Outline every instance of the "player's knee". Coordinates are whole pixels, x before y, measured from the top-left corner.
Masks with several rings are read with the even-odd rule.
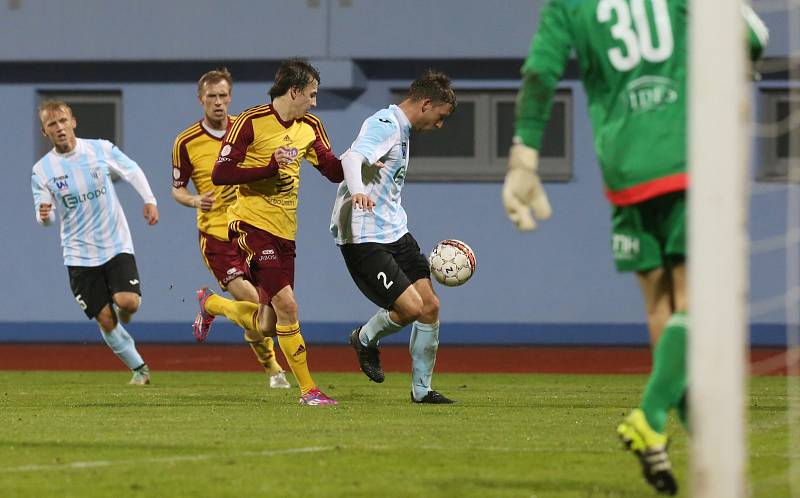
[[[272,304],[278,316],[297,316],[298,312],[298,307],[296,302],[292,296],[283,296],[279,295],[272,299]],[[262,333],[266,333],[266,330],[261,330]]]
[[[125,294],[116,294],[114,297],[114,301],[118,308],[129,314],[135,313],[138,309],[140,304],[140,297],[136,294],[130,293]]]
[[[102,331],[108,333],[112,331],[116,326],[116,321],[111,310],[109,306],[106,306],[98,313],[95,319]]]
[[[424,302],[422,308],[421,313],[419,319],[426,323],[431,323],[439,319],[438,318],[440,307],[440,303],[438,297],[434,295],[429,299]]]
[[[415,299],[409,299],[400,306],[395,306],[395,310],[403,324],[407,324],[417,320],[423,316],[424,304],[422,300],[418,295]]]

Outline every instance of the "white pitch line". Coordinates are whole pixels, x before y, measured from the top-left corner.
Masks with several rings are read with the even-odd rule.
[[[149,463],[164,463],[190,461],[199,461],[220,458],[226,458],[250,456],[272,456],[289,454],[323,452],[333,450],[335,447],[303,447],[278,450],[268,450],[253,452],[253,451],[219,455],[188,455],[122,460],[107,460],[89,461],[47,465],[28,465],[16,467],[0,468],[0,473],[10,473],[67,470],[76,470],[117,465]]]

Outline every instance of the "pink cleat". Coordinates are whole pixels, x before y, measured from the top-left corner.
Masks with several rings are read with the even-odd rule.
[[[203,342],[207,337],[215,317],[205,310],[205,304],[207,299],[216,293],[207,288],[197,289],[196,292],[200,310],[195,319],[193,325],[193,332],[194,336],[198,342]]]
[[[315,388],[300,397],[299,404],[304,405],[312,406],[331,405],[337,405],[337,401],[327,396],[317,388]]]

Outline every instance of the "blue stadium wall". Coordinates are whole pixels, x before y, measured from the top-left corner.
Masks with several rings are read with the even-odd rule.
[[[0,95],[6,121],[0,143],[4,152],[3,236],[0,272],[5,285],[0,300],[0,342],[95,342],[99,332],[82,314],[71,295],[55,228],[36,225],[30,191],[30,168],[36,160],[37,92],[52,90],[112,90],[122,93],[124,151],[143,167],[158,198],[162,221],[155,227],[143,226],[140,199],[126,183],[116,185],[132,229],[144,294],[142,307],[131,328],[140,342],[191,342],[190,324],[197,309],[193,289],[213,283],[198,254],[193,212],[172,201],[170,159],[172,141],[179,131],[201,117],[193,82],[203,71],[226,64],[235,73],[232,112],[263,102],[278,60],[293,56],[308,56],[321,68],[323,83],[316,114],[323,120],[336,153],[347,149],[364,118],[391,101],[391,90],[406,87],[416,74],[432,65],[451,72],[457,89],[507,89],[519,86],[518,70],[535,28],[540,1],[514,0],[493,4],[490,12],[480,0],[394,1],[382,0],[228,1],[221,20],[219,3],[207,1],[154,1],[88,0],[81,3],[21,0],[0,5]],[[499,183],[408,183],[403,195],[411,229],[424,249],[443,238],[461,238],[477,252],[478,271],[468,285],[454,289],[437,287],[442,303],[443,341],[452,344],[646,344],[642,302],[633,276],[615,274],[609,248],[609,213],[593,151],[584,93],[573,78],[563,84],[573,90],[573,180],[547,185],[555,216],[530,235],[517,233],[503,215]],[[310,167],[305,167],[301,178],[296,289],[304,333],[314,343],[344,343],[348,329],[376,311],[357,291],[327,230],[335,189]],[[752,300],[764,299],[784,293],[783,253],[753,257]],[[755,238],[783,232],[786,201],[780,194],[754,198],[751,217]],[[776,310],[753,325],[753,343],[766,345],[782,342],[784,313]],[[773,35],[768,57],[784,57],[787,31],[781,15],[765,16]],[[217,342],[239,342],[241,333],[228,324],[219,323],[210,340]]]

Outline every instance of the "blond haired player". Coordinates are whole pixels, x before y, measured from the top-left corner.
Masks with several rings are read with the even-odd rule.
[[[205,264],[217,280],[221,288],[230,292],[237,300],[258,302],[258,294],[255,288],[245,277],[248,272],[235,244],[228,237],[227,208],[236,198],[236,185],[216,186],[211,182],[211,174],[223,137],[234,117],[228,114],[228,108],[231,102],[232,77],[225,68],[204,73],[198,83],[198,99],[204,111],[203,119],[193,124],[179,134],[175,141],[172,155],[173,181],[172,196],[179,204],[197,209],[197,222],[200,250]],[[269,387],[274,388],[290,388],[284,373],[275,356],[272,338],[256,330],[245,329],[244,339],[250,345],[269,378]],[[193,195],[186,186],[191,180],[197,193]],[[205,340],[206,335],[197,335],[198,342]]]

